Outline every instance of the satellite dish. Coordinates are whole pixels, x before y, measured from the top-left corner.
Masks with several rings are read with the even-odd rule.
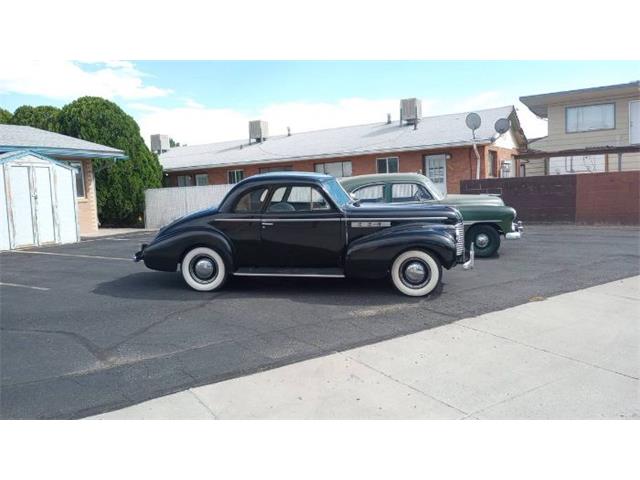
[[[495,123],[494,127],[496,131],[500,134],[503,134],[507,132],[510,128],[511,124],[509,119],[505,118],[499,118]]]
[[[473,112],[468,114],[465,120],[467,127],[472,130],[475,130],[479,128],[481,124],[481,120],[480,116],[476,113]]]

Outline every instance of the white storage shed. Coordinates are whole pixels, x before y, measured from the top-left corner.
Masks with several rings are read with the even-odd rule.
[[[79,241],[78,215],[75,186],[75,171],[72,167],[31,151],[26,150],[7,153],[0,155],[0,250],[8,250],[22,247],[75,242]]]

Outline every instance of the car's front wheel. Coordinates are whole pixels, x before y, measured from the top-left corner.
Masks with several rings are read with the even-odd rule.
[[[469,251],[472,241],[474,245],[475,255],[478,257],[486,258],[495,255],[501,244],[500,235],[496,229],[489,225],[476,225],[468,230],[466,234],[466,247]]]
[[[197,291],[213,291],[222,287],[227,277],[227,269],[223,259],[217,251],[207,247],[196,247],[187,252],[182,261],[181,266],[181,272],[184,279],[188,286]]]
[[[391,268],[391,279],[395,287],[402,293],[409,296],[424,296],[434,291],[441,281],[442,273],[442,268],[439,260],[431,253],[421,250],[409,250],[399,255],[394,261]]]

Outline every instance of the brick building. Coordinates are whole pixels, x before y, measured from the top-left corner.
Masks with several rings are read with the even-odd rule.
[[[420,172],[430,177],[445,192],[458,194],[461,180],[475,178],[479,167],[479,179],[513,175],[519,170],[513,159],[518,150],[526,145],[526,141],[513,105],[478,111],[483,124],[475,132],[479,161],[474,153],[471,130],[464,124],[468,112],[427,117],[405,115],[401,120],[320,130],[269,137],[267,122],[256,121],[250,123],[250,139],[174,148],[160,154],[167,186],[186,186],[235,183],[243,178],[260,173],[282,170],[315,171],[331,174],[338,177],[375,173]],[[497,134],[493,125],[499,118],[509,118],[511,127],[505,134]],[[419,100],[415,111],[419,112]]]

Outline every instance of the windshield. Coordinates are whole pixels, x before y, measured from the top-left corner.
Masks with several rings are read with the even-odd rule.
[[[350,196],[336,179],[332,178],[324,182],[324,186],[331,196],[334,201],[341,207],[343,207],[353,202],[353,200]]]
[[[437,200],[442,200],[446,197],[444,195],[436,185],[427,177],[425,177],[425,182],[427,185],[429,191],[433,197]]]

